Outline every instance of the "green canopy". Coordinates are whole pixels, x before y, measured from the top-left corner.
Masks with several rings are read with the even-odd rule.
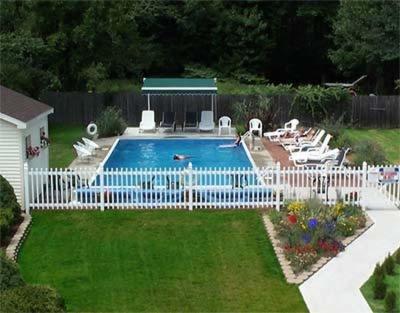
[[[149,95],[191,95],[189,94],[198,95],[215,95],[217,92],[216,79],[185,78],[144,78],[143,83],[142,90],[142,94]]]

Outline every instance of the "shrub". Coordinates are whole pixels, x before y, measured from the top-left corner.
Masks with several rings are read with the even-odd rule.
[[[122,134],[126,127],[126,124],[122,117],[120,110],[114,107],[107,107],[101,114],[96,121],[98,127],[98,131],[99,137],[116,136]]]
[[[24,282],[19,272],[19,269],[17,264],[10,260],[5,256],[3,252],[1,252],[0,255],[0,292],[1,292],[7,289],[16,287],[24,285]]]
[[[12,288],[0,293],[0,301],[2,308],[2,312],[15,313],[22,313],[27,312],[31,313],[54,312],[65,312],[65,303],[59,294],[53,289],[49,287],[43,286],[26,285],[21,287]]]
[[[339,234],[345,237],[351,236],[354,235],[358,225],[357,219],[353,216],[349,217],[344,216],[340,216],[337,221],[337,230]]]
[[[338,119],[334,116],[327,117],[319,123],[318,122],[317,127],[323,129],[328,133],[332,135],[332,138],[329,144],[330,148],[344,148],[351,147],[352,142],[349,136],[344,133],[344,129],[348,126],[344,123],[345,114],[342,114]]]
[[[307,85],[305,86],[299,86],[296,90],[295,96],[293,100],[291,108],[291,112],[298,112],[307,113],[311,116],[313,120],[321,120],[328,117],[330,113],[331,115],[337,108],[338,104],[348,101],[350,97],[349,92],[341,88],[326,88],[319,86]]]
[[[378,263],[377,263],[374,270],[373,275],[376,276],[384,276],[385,272],[383,267]]]
[[[382,265],[384,269],[386,274],[389,275],[394,275],[395,271],[394,272],[395,267],[395,263],[393,258],[389,253]]]
[[[9,233],[10,229],[14,223],[18,221],[21,213],[21,209],[14,192],[14,189],[4,177],[0,175],[0,235],[2,239]]]
[[[384,299],[386,294],[386,289],[387,289],[386,285],[384,281],[384,276],[382,275],[377,275],[379,276],[374,276],[374,282],[373,289],[374,299]]]
[[[356,143],[354,147],[354,156],[353,161],[356,166],[361,166],[364,161],[368,163],[377,165],[384,164],[387,162],[385,155],[381,146],[376,142],[372,140],[366,139],[368,140],[363,140]]]
[[[393,256],[395,260],[396,263],[399,264],[400,264],[400,249],[398,249],[394,254],[394,256]]]
[[[394,291],[388,291],[386,295],[384,300],[385,302],[385,311],[388,312],[395,312],[396,310],[396,295]]]

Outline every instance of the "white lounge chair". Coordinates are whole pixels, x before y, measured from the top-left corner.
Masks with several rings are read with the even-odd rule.
[[[93,141],[85,137],[82,137],[83,142],[87,148],[87,150],[92,151],[97,150],[95,149],[100,149],[100,146]]]
[[[301,142],[295,145],[292,145],[284,146],[285,150],[289,151],[291,153],[299,151],[305,151],[309,149],[309,148],[313,148],[316,147],[321,144],[322,139],[325,134],[325,130],[321,130],[316,133],[316,134],[312,139],[311,141],[307,140]]]
[[[231,118],[230,118],[226,116],[222,116],[219,120],[219,134],[220,136],[223,129],[227,129],[229,134],[231,134]]]
[[[294,134],[293,136],[288,138],[282,137],[281,137],[278,139],[280,144],[283,146],[293,145],[297,145],[301,142],[304,141],[308,141],[313,140],[313,139],[318,131],[313,131],[313,129],[312,127],[308,129],[303,133],[302,134],[298,133]]]
[[[199,130],[202,131],[213,131],[215,127],[215,125],[213,115],[213,111],[202,111],[201,114],[201,119],[199,125]]]
[[[327,152],[329,148],[328,144],[332,136],[329,134],[327,134],[321,146],[317,147],[309,148],[308,150],[304,151],[295,152],[289,157],[289,161],[290,160],[301,163],[307,162],[309,160],[320,160],[322,155]]]
[[[271,141],[278,141],[281,136],[288,132],[291,133],[295,132],[297,127],[299,124],[299,120],[295,119],[293,119],[288,122],[284,124],[284,128],[280,128],[275,130],[276,131],[268,132],[264,133],[264,136],[268,138]]]
[[[258,133],[258,136],[261,137],[262,137],[262,124],[261,120],[257,119],[258,118],[254,118],[249,121],[249,132],[252,134],[254,134],[254,132]]]
[[[143,111],[142,112],[142,119],[139,126],[139,130],[140,132],[147,131],[154,131],[156,130],[156,126],[155,119],[154,111],[150,110],[145,110]]]
[[[92,155],[92,153],[84,147],[82,143],[77,143],[79,144],[74,144],[73,146],[77,154],[78,158],[83,159],[89,159]]]
[[[333,165],[335,164],[331,163],[327,163],[329,162],[333,162],[338,158],[340,154],[340,150],[336,148],[335,149],[329,150],[326,151],[320,154],[317,154],[311,153],[306,156],[307,157],[303,159],[297,158],[299,159],[293,159],[295,166],[300,166],[305,165],[308,167],[312,167],[309,165],[317,165],[321,166],[326,164]]]

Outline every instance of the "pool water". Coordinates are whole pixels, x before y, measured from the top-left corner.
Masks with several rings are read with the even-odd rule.
[[[252,165],[243,146],[228,148],[221,148],[220,145],[232,144],[234,139],[136,139],[134,140],[122,139],[117,144],[104,165],[104,169],[113,169],[166,168],[182,168],[187,167],[190,161],[194,168],[225,168],[229,167],[234,168],[250,168]],[[189,159],[177,161],[172,159],[175,154],[185,155],[190,157]]]

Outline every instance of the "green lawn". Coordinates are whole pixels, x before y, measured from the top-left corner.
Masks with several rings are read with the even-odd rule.
[[[65,212],[33,212],[33,226],[22,248],[19,261],[24,279],[30,283],[48,284],[56,288],[65,299],[68,311],[104,311],[122,312],[145,311],[192,311],[215,312],[227,311],[278,312],[303,312],[307,310],[297,286],[286,283],[263,226],[259,214],[255,211],[199,211],[195,212],[181,211],[113,211]]]
[[[385,312],[384,304],[384,300],[377,300],[373,298],[373,276],[371,276],[367,282],[362,286],[361,291],[370,306],[372,311],[376,313]],[[396,275],[390,276],[386,275],[385,280],[388,289],[386,290],[391,290],[395,292],[397,296],[397,312],[400,312],[400,265],[397,264],[395,269]]]
[[[83,127],[77,126],[63,125],[60,124],[56,125],[49,125],[49,134],[51,141],[49,156],[49,164],[51,168],[67,167],[75,158],[73,147],[72,145],[79,140],[81,141],[81,137],[85,135]]]
[[[379,143],[382,147],[385,152],[387,158],[390,163],[395,164],[400,164],[400,129],[346,129],[345,134],[349,136],[350,139],[356,141],[366,139],[371,139]]]

